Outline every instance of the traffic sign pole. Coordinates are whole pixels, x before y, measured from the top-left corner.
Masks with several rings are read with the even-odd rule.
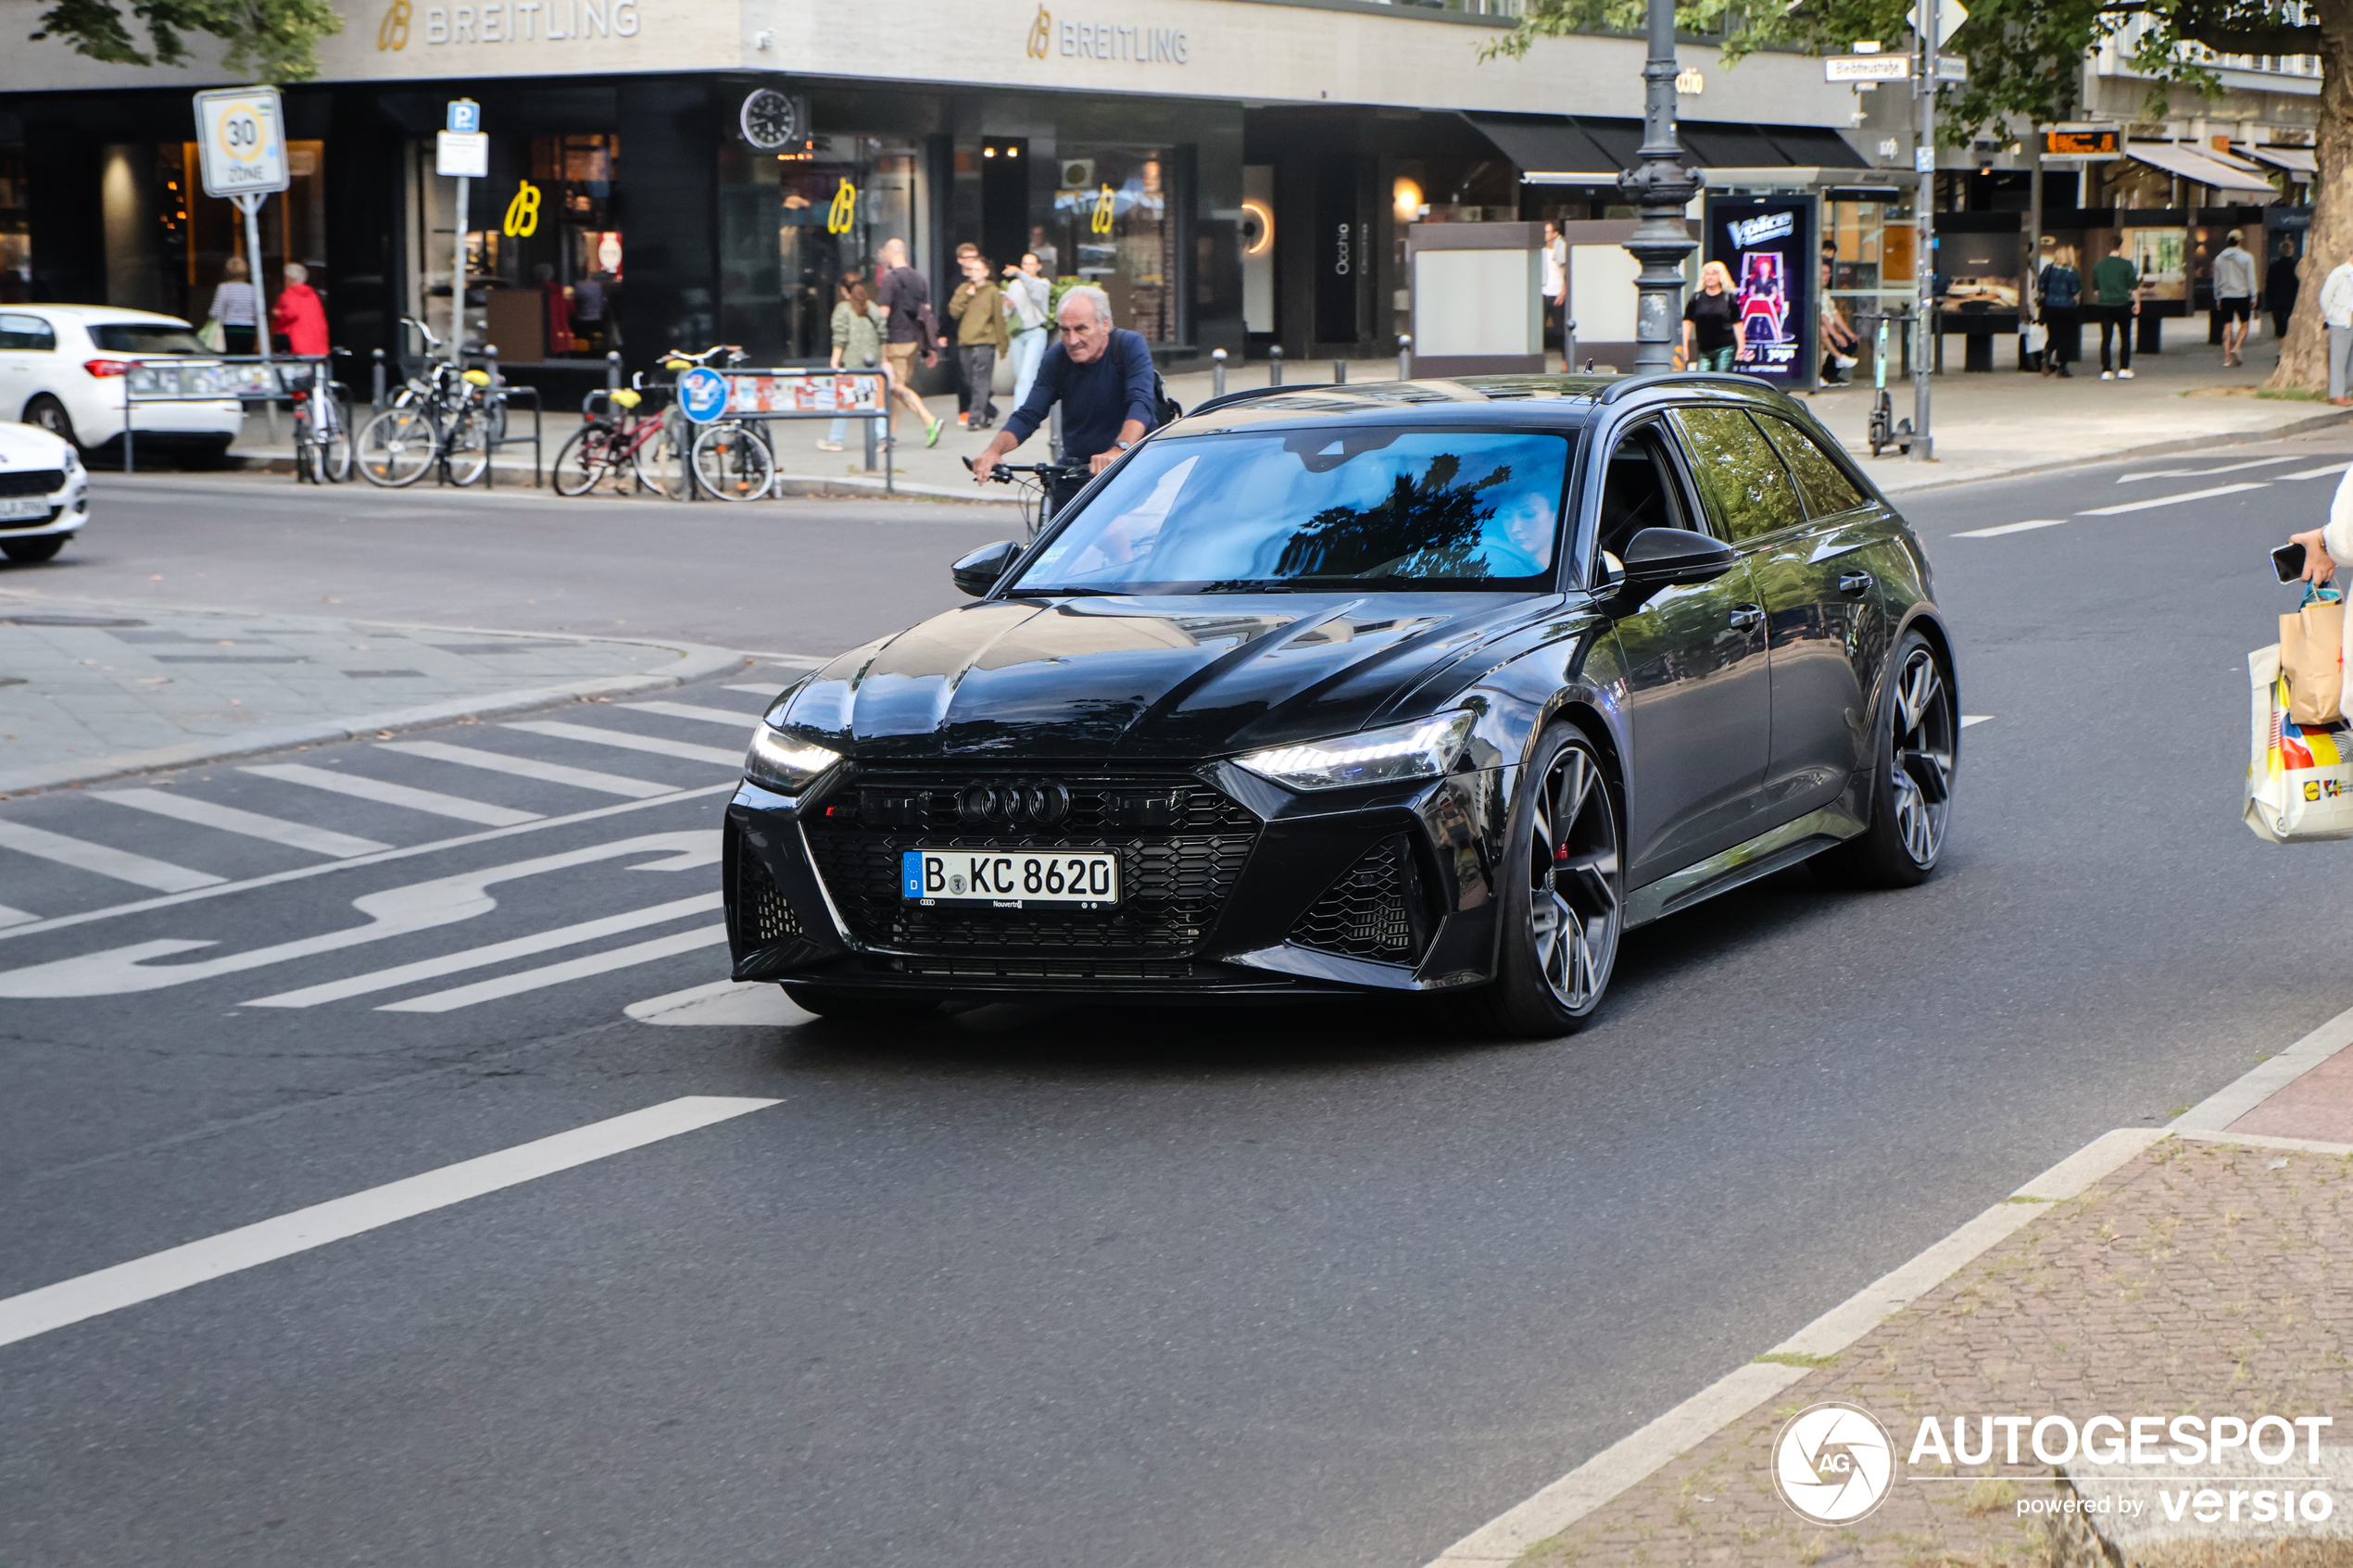
[[[453,310],[449,353],[453,369],[463,371],[465,303],[467,261],[467,234],[469,220],[470,178],[460,175],[456,182],[455,228],[452,289]]]
[[[245,193],[232,198],[243,214],[257,320],[256,347],[266,368],[271,361],[269,302],[264,281],[258,215],[266,193]],[[273,445],[278,436],[275,398],[264,401],[265,420]]]
[[[250,282],[255,301],[258,356],[266,366],[271,362],[269,307],[257,214],[269,193],[285,191],[290,182],[281,101],[276,87],[211,89],[194,95],[204,190],[208,196],[231,199],[243,215]],[[272,443],[278,433],[275,398],[265,398],[262,406]]]
[[[1936,151],[1936,94],[1938,86],[1939,0],[1918,0],[1916,12],[1922,63],[1914,82],[1918,111],[1918,132],[1915,160],[1919,182],[1915,219],[1916,343],[1914,361],[1915,409],[1909,458],[1915,461],[1933,461],[1931,378],[1933,367],[1934,228]]]

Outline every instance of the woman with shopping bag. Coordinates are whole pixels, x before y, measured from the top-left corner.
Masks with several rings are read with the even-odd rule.
[[[2253,727],[2244,820],[2258,835],[2275,842],[2353,838],[2353,728],[2345,723],[2345,672],[2353,637],[2340,594],[2324,586],[2334,578],[2337,558],[2353,560],[2353,470],[2332,500],[2330,519],[2322,528],[2293,535],[2290,544],[2302,549],[2303,605],[2280,617],[2280,642],[2248,656]],[[2283,581],[2296,581],[2293,565],[2282,567]]]

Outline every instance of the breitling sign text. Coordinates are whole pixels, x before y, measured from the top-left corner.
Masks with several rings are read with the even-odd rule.
[[[641,23],[635,0],[611,0],[610,9],[604,0],[511,0],[507,4],[423,7],[427,44],[526,42],[609,36],[628,37],[637,34]]]
[[[1184,29],[1138,28],[1107,23],[1063,20],[1057,25],[1049,9],[1040,6],[1029,30],[1027,53],[1040,59],[1051,51],[1065,56],[1129,63],[1186,65],[1189,61],[1189,36]]]

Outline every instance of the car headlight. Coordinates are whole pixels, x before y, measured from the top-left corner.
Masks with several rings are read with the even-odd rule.
[[[63,452],[62,470],[69,478],[82,470],[82,465],[77,450],[71,444],[67,444]]]
[[[764,721],[756,727],[745,761],[745,773],[753,781],[787,794],[798,795],[842,759],[838,753],[781,732]]]
[[[1443,775],[1452,768],[1468,738],[1475,716],[1467,711],[1456,711],[1406,723],[1326,740],[1267,748],[1234,759],[1238,765],[1268,779],[1299,790],[1320,790]]]

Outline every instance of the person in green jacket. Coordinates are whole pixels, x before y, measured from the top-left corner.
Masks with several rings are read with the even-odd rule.
[[[963,281],[949,301],[949,314],[957,322],[956,338],[962,366],[972,400],[967,429],[976,431],[990,428],[996,417],[991,386],[998,357],[1011,348],[1010,336],[1004,322],[1005,304],[986,260],[975,254],[963,259]]]
[[[2120,240],[2110,244],[2110,254],[2092,269],[2095,317],[2100,326],[2102,379],[2134,379],[2132,368],[2133,320],[2139,313],[2141,280],[2133,262],[2124,255]],[[2110,341],[2112,333],[2120,338],[2120,363],[2111,370]]]
[[[878,370],[887,377],[888,371],[881,352],[887,316],[885,308],[872,299],[862,280],[853,272],[837,289],[837,300],[830,321],[833,343],[830,363],[833,369]],[[831,423],[827,438],[817,443],[820,449],[832,452],[843,451],[848,420],[837,417]],[[889,407],[887,381],[882,405]]]

